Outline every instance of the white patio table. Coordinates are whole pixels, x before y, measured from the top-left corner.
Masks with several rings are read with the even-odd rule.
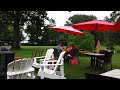
[[[120,69],[114,69],[112,70],[101,74],[99,75],[110,77],[120,79]]]

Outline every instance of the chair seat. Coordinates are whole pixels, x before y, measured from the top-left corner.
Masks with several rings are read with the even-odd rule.
[[[104,60],[100,60],[99,58],[98,62],[100,63],[104,63]]]
[[[54,70],[49,70],[51,69],[44,68],[44,71],[42,72],[49,74],[53,74],[54,72]],[[41,74],[41,69],[40,67],[38,74],[39,77]]]
[[[112,62],[105,62],[104,60],[100,60],[100,59],[96,62],[103,64],[108,64]]]

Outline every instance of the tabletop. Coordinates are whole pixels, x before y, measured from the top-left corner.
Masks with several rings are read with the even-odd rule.
[[[106,76],[116,78],[120,79],[120,69],[114,69],[112,70],[101,74],[99,75]]]
[[[94,53],[85,53],[86,55],[95,56],[104,56],[106,54]]]

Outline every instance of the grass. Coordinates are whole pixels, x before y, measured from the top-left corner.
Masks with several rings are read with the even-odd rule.
[[[90,64],[90,57],[84,56],[79,56],[79,62],[81,62],[77,65],[72,65],[69,63],[65,63],[64,66],[65,75],[67,79],[85,79],[85,77],[84,73],[86,72],[98,74],[105,72],[106,71],[100,70],[96,70],[96,71],[90,68],[87,69],[87,68]],[[12,49],[13,53],[14,51],[16,56],[20,56],[24,58],[32,57],[32,50],[37,49],[45,51],[43,53],[44,56],[48,48],[54,48],[57,46],[21,46],[21,49],[17,50],[13,50]],[[120,53],[117,52],[113,54],[112,61],[113,69],[118,68],[120,68]],[[34,73],[37,73],[37,69],[36,72]]]
[[[11,51],[15,52],[15,56],[20,56],[26,58],[32,57],[32,50],[43,50],[43,54],[41,55],[45,55],[46,52],[48,48],[54,48],[56,46],[21,46],[21,49],[15,49]]]

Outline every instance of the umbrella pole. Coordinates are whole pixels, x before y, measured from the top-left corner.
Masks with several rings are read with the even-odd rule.
[[[96,37],[96,31],[94,31],[94,37],[95,35],[94,42],[94,49],[93,49],[95,53],[96,47],[96,40],[97,42]]]
[[[97,35],[97,25],[99,24],[96,24],[96,30],[94,34],[95,34],[95,50],[96,48],[97,40],[96,35],[97,37],[96,33]]]
[[[97,38],[96,37],[96,30],[94,34],[95,34],[95,50],[96,48]]]

